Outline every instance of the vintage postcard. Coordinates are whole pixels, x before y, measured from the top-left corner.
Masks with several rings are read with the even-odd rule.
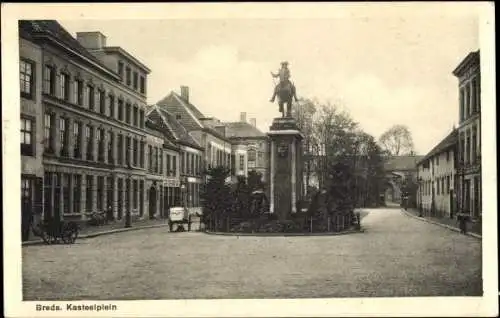
[[[5,317],[174,317],[481,316],[498,316],[495,73],[493,2],[376,3],[353,2],[345,3],[224,3],[2,4],[2,102]]]

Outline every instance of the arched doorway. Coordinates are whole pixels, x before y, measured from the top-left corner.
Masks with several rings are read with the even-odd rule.
[[[152,185],[149,191],[149,218],[152,219],[154,218],[156,212],[157,206],[157,191],[155,187],[153,186]]]

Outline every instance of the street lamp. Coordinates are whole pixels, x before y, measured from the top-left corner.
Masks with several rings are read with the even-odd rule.
[[[186,208],[185,198],[186,194],[186,186],[184,181],[182,181],[181,186],[181,203],[184,208]]]
[[[181,182],[181,195],[182,203],[184,210],[185,213],[184,218],[188,223],[188,231],[190,231],[191,225],[189,212],[187,206],[187,190],[186,186],[187,182],[187,178]]]

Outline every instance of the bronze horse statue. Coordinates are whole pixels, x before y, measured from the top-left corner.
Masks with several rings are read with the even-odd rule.
[[[273,96],[270,101],[274,102],[276,96],[278,96],[279,111],[282,113],[282,117],[291,117],[291,108],[292,100],[298,101],[296,94],[296,89],[293,83],[289,80],[290,76],[290,71],[288,67],[288,62],[285,61],[281,63],[281,67],[279,71],[275,74],[271,71],[271,75],[275,78],[279,77],[280,81],[275,87]],[[284,108],[286,104],[286,113]]]
[[[278,89],[277,93],[278,99],[279,111],[282,113],[282,117],[291,117],[291,108],[293,99],[295,96],[295,101],[297,101],[296,94],[296,90],[294,85],[290,81],[286,81],[288,82],[278,84]],[[284,107],[286,104],[286,110]]]

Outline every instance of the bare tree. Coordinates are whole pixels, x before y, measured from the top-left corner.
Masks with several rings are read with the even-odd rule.
[[[414,154],[414,146],[412,136],[407,126],[403,125],[394,125],[381,135],[379,141],[384,151],[393,156],[404,155],[410,155]]]
[[[317,156],[317,161],[315,167],[320,187],[324,186],[329,168],[338,162],[344,156],[348,153],[353,141],[354,131],[357,127],[357,123],[350,117],[349,113],[340,110],[334,105],[328,103],[319,105],[319,109],[316,113],[313,122],[313,141]]]
[[[316,111],[316,105],[313,100],[305,99],[301,99],[293,105],[292,115],[296,120],[298,126],[302,133],[304,137],[303,143],[304,149],[304,156],[305,186],[306,190],[310,187],[310,180],[314,161],[313,138],[313,118]]]
[[[349,183],[354,186],[349,195],[353,199],[363,204],[377,200],[381,175],[382,153],[373,136],[364,132],[353,119],[347,111],[343,111],[338,107],[328,102],[324,103],[314,99],[303,99],[294,105],[292,113],[304,137],[303,143],[304,147],[304,175],[306,186],[309,186],[313,175],[317,178],[319,188],[329,188],[343,182],[333,176],[336,166],[340,165],[347,168],[350,176]]]

